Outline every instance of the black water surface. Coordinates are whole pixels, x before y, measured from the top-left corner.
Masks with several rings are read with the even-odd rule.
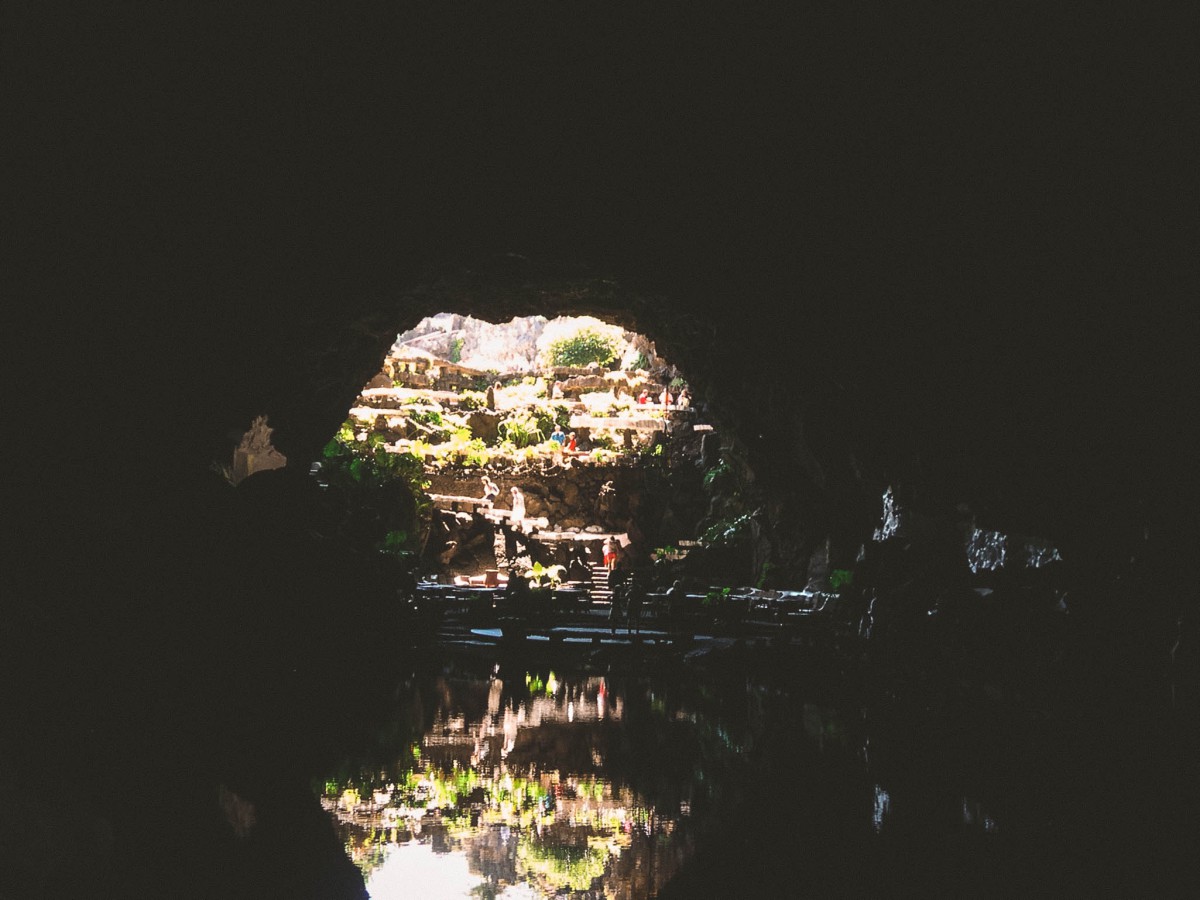
[[[782,660],[727,659],[706,667],[634,660],[587,666],[517,658],[451,662],[411,675],[397,695],[398,715],[371,746],[348,758],[317,789],[372,897],[610,897],[863,896],[1159,893],[1184,896],[1195,883],[1190,868],[1194,786],[1175,780],[1182,767],[1146,756],[1145,717],[1063,722],[978,699],[967,705],[911,692],[866,692],[848,676],[808,678]]]

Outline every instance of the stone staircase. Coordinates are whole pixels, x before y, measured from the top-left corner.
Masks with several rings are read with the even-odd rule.
[[[590,567],[592,575],[591,599],[593,605],[612,605],[613,592],[609,583],[610,570],[602,564],[592,564]]]

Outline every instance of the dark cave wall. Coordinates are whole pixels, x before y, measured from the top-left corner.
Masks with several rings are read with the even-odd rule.
[[[870,535],[884,487],[895,484],[922,511],[938,516],[968,503],[981,527],[1045,536],[1074,556],[1107,563],[1134,543],[1145,524],[1162,446],[1150,447],[1145,432],[1120,416],[1134,414],[1138,397],[1151,417],[1160,400],[1138,389],[1149,374],[1085,358],[1087,395],[1060,371],[1063,366],[1046,347],[1057,342],[1045,320],[1033,334],[996,327],[994,348],[980,349],[975,326],[929,323],[900,330],[892,313],[848,332],[854,309],[835,315],[816,303],[810,316],[800,301],[786,325],[773,301],[762,299],[753,275],[742,284],[700,287],[687,277],[669,294],[641,293],[634,283],[578,265],[550,263],[514,254],[496,254],[436,275],[339,319],[335,303],[321,319],[281,321],[272,338],[223,378],[240,384],[238,403],[217,407],[205,396],[192,406],[183,443],[218,460],[228,456],[236,433],[256,413],[268,413],[278,447],[301,468],[317,456],[361,387],[375,371],[396,334],[430,313],[449,310],[502,322],[516,315],[590,313],[650,335],[664,356],[679,366],[758,478],[769,520],[798,559],[830,534],[842,551]],[[1064,333],[1080,326],[1068,319],[1057,324]]]
[[[1194,406],[1196,268],[1194,162],[1179,130],[1193,48],[1160,37],[1191,33],[1187,4],[1141,9],[1123,21],[993,9],[912,20],[907,6],[815,20],[747,9],[741,22],[701,11],[682,19],[664,6],[632,21],[616,6],[525,13],[500,4],[468,22],[457,10],[431,22],[415,6],[278,14],[250,8],[73,9],[68,17],[17,4],[3,29],[8,146],[9,344],[13,586],[5,592],[4,714],[21,726],[0,738],[0,752],[29,783],[83,785],[116,814],[124,865],[187,895],[262,896],[233,869],[189,890],[169,861],[182,818],[167,804],[129,806],[150,785],[202,784],[186,805],[199,815],[225,777],[247,780],[312,739],[313,721],[351,729],[369,683],[344,692],[332,639],[370,644],[386,572],[344,602],[336,576],[362,560],[308,554],[303,466],[333,431],[399,329],[442,307],[489,317],[560,309],[626,317],[682,366],[742,443],[778,522],[796,522],[798,547],[830,530],[848,544],[870,527],[880,490],[892,482],[932,510],[972,502],[986,527],[1045,534],[1100,581],[1119,573],[1134,602],[1112,620],[1092,678],[1099,692],[1162,665],[1178,606],[1192,610],[1183,656],[1195,661],[1195,467],[1185,429]],[[233,493],[209,468],[265,412],[294,471],[254,477]],[[614,274],[622,296],[522,294],[527,276],[504,253],[569,262],[531,283]],[[475,276],[443,296],[428,287],[474,261]],[[184,872],[225,872],[202,854]],[[291,760],[297,785],[320,764]]]

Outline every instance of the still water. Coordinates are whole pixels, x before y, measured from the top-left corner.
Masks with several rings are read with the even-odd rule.
[[[616,681],[606,676],[565,677],[549,670],[477,677],[442,675],[413,685],[408,702],[419,709],[431,705],[429,727],[374,768],[362,767],[326,783],[321,804],[335,817],[349,855],[362,869],[372,898],[425,897],[642,897],[657,894],[693,852],[695,833],[708,816],[718,814],[725,770],[739,768],[739,746],[724,732],[708,733],[695,710],[673,703],[670,707],[652,681]]]
[[[965,891],[992,875],[987,861],[1007,827],[978,768],[995,763],[976,754],[964,765],[943,735],[934,740],[939,758],[926,761],[927,745],[896,743],[888,753],[879,746],[888,722],[874,722],[866,707],[836,692],[783,691],[768,679],[680,670],[624,675],[560,672],[543,667],[457,666],[409,678],[397,694],[397,717],[320,787],[322,805],[333,818],[347,853],[361,869],[371,898],[556,898],[629,900],[657,896],[726,896],[720,890],[777,884],[820,890],[831,878],[843,886],[864,883],[862,866],[890,853],[904,855],[914,833],[968,861],[956,877]],[[728,879],[720,888],[704,874],[708,868]]]

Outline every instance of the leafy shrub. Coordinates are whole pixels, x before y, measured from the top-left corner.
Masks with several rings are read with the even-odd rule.
[[[463,338],[459,337],[451,340],[449,352],[449,361],[456,364],[461,362],[462,356],[462,351],[465,341]]]
[[[547,354],[550,364],[560,366],[585,366],[593,362],[602,365],[607,365],[617,358],[619,347],[618,343],[614,338],[585,327],[571,336],[552,342],[547,349]]]

